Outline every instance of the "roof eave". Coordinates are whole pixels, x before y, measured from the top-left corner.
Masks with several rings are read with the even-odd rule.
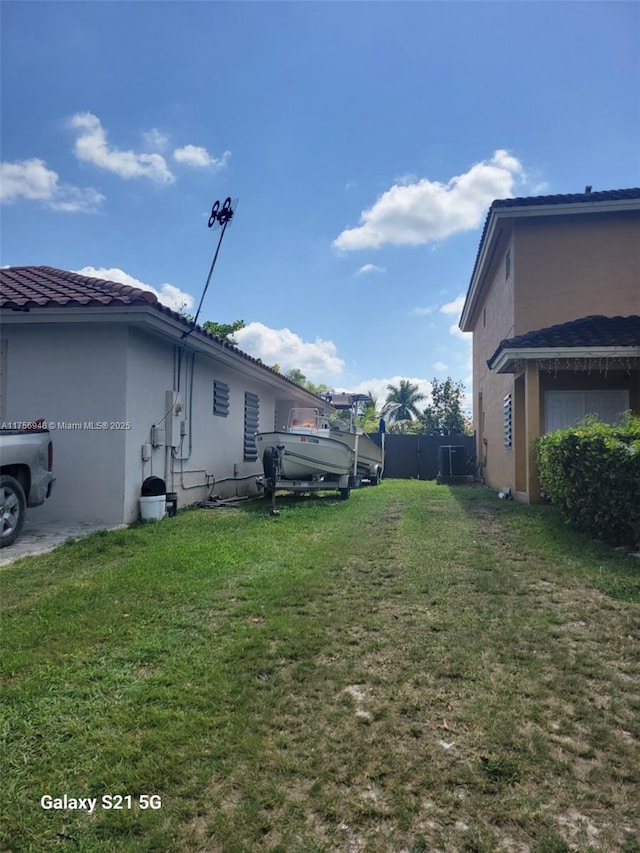
[[[507,348],[503,349],[492,359],[488,361],[489,368],[495,372],[504,374],[516,372],[516,363],[526,361],[559,361],[571,359],[598,359],[627,358],[640,359],[640,346],[602,346],[598,347],[549,347]]]
[[[473,332],[473,327],[471,321],[471,317],[474,311],[480,288],[478,283],[480,278],[481,271],[485,269],[489,247],[492,243],[495,236],[497,218],[494,211],[490,210],[482,238],[478,254],[478,258],[473,271],[472,277],[461,314],[459,322],[459,328],[464,332]]]

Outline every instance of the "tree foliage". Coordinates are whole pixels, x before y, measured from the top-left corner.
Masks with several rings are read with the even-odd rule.
[[[443,381],[433,378],[432,383],[431,399],[422,412],[418,409],[417,403],[425,398],[416,385],[407,380],[400,380],[399,386],[387,385],[389,392],[383,411],[389,422],[389,432],[406,434],[449,435],[467,435],[471,432],[469,423],[462,409],[464,390],[464,384],[449,377]]]
[[[233,345],[237,345],[237,340],[232,337],[234,333],[245,327],[245,322],[240,319],[230,323],[221,323],[209,320],[204,322],[202,326],[205,331],[226,341]]]
[[[435,377],[432,382],[431,402],[420,416],[420,420],[423,432],[429,435],[463,435],[468,433],[468,425],[462,410],[462,403],[464,392],[464,385],[461,381],[455,382],[449,377],[444,381],[440,381]]]
[[[417,407],[418,403],[425,399],[425,395],[420,392],[418,386],[410,382],[410,380],[401,379],[398,385],[388,384],[387,387],[388,392],[385,404],[383,408],[383,412],[390,422],[407,421],[419,418],[420,413]]]
[[[369,400],[365,401],[364,408],[360,425],[364,433],[373,433],[378,432],[382,413],[378,408],[378,402],[376,396],[368,390]]]
[[[295,382],[315,394],[322,395],[329,393],[332,389],[327,385],[322,383],[318,384],[315,384],[309,380],[307,378],[298,368],[293,368],[283,374],[289,379]]]

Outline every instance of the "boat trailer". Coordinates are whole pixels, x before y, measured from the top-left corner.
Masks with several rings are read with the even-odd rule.
[[[276,491],[280,490],[300,493],[326,491],[339,491],[341,501],[348,499],[352,488],[359,488],[364,482],[362,477],[352,473],[341,475],[325,475],[301,479],[282,479],[281,474],[281,462],[284,451],[284,445],[278,445],[274,449],[269,470],[255,479],[258,489],[263,491],[265,496],[271,499],[271,505],[270,514],[277,517],[280,513],[276,505]]]

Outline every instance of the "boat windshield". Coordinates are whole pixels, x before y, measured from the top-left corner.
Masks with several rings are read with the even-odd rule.
[[[319,413],[318,409],[312,408],[293,408],[289,411],[288,426],[289,429],[317,429],[319,422]]]

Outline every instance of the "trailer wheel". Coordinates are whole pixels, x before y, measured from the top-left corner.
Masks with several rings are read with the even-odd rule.
[[[26,508],[26,501],[23,488],[16,479],[8,475],[1,475],[0,480],[0,547],[5,547],[14,543],[21,531],[24,523]]]
[[[264,474],[267,479],[273,479],[275,471],[275,464],[274,460],[275,454],[275,449],[272,447],[266,447],[263,453],[263,464]]]
[[[344,488],[339,490],[341,500],[345,500],[349,499],[350,495],[350,489],[348,488]]]

